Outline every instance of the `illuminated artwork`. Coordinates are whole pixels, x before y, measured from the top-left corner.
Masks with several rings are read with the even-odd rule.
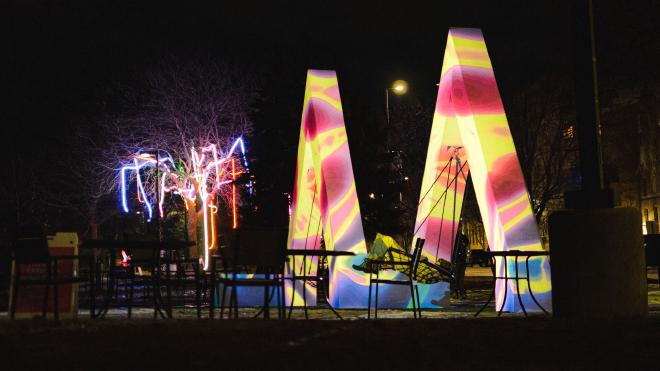
[[[490,249],[494,251],[511,250],[542,250],[538,230],[491,64],[482,33],[479,29],[452,28],[449,32],[443,64],[414,233],[415,237],[426,239],[423,254],[430,259],[451,259],[452,243],[456,236],[467,176],[470,172]],[[531,284],[534,295],[545,308],[550,308],[551,293],[549,265],[546,258],[535,258],[530,261]],[[510,283],[504,311],[518,311],[515,283]],[[536,308],[528,294],[526,284],[520,284],[525,308]],[[498,282],[496,290],[497,308],[504,302],[504,286]],[[504,276],[504,266],[498,258],[497,275]],[[520,260],[520,272],[524,272],[524,259]],[[513,272],[514,263],[510,262],[509,272]]]
[[[128,181],[131,177],[131,173],[134,173],[135,177],[137,198],[139,203],[143,204],[147,215],[147,220],[151,221],[153,214],[153,202],[149,200],[141,172],[144,173],[143,169],[159,167],[160,172],[165,173],[176,167],[172,158],[168,153],[163,157],[154,155],[149,153],[136,153],[132,158],[129,164],[123,166],[120,170],[120,187],[122,210],[127,213],[129,212],[128,199]]]
[[[190,148],[190,162],[175,161],[169,153],[160,150],[157,154],[139,152],[131,156],[131,161],[120,169],[120,188],[122,208],[124,212],[129,212],[128,197],[131,180],[135,180],[135,191],[138,202],[143,205],[148,221],[152,219],[154,206],[157,201],[160,218],[165,217],[164,204],[168,193],[181,196],[186,208],[194,208],[199,201],[203,224],[203,259],[204,269],[208,269],[209,251],[216,247],[216,223],[218,207],[218,197],[223,191],[228,193],[222,196],[230,202],[232,214],[232,228],[238,228],[236,179],[241,173],[249,171],[242,138],[237,138],[226,155],[220,155],[217,147],[213,144],[198,149]],[[236,157],[239,149],[241,155],[238,161]],[[153,183],[154,187],[149,187],[147,183]],[[251,189],[251,180],[247,187]]]
[[[336,73],[332,71],[316,70],[309,70],[307,76],[299,141],[295,182],[292,203],[292,216],[290,222],[288,248],[293,249],[319,249],[322,236],[327,250],[350,251],[361,254],[366,253],[366,248],[346,132]],[[349,259],[343,258],[330,258],[328,264],[330,274],[329,297],[331,304],[338,307],[342,306],[342,296],[351,294],[355,283],[351,276],[353,274]],[[308,303],[315,303],[316,289],[310,285],[306,285],[306,298]],[[298,282],[294,296],[294,305],[302,305],[302,283]],[[303,257],[296,257],[293,265],[288,269],[296,269],[297,274],[302,274]],[[315,274],[317,259],[307,258],[308,274]],[[291,287],[286,292],[290,302]]]

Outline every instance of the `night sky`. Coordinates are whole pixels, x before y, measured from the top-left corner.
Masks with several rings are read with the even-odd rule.
[[[448,29],[452,26],[481,27],[484,31],[501,88],[505,92],[517,87],[546,70],[566,69],[570,50],[570,8],[555,5],[541,6],[524,1],[510,2],[510,6],[495,6],[487,2],[475,2],[459,6],[427,5],[404,2],[366,2],[358,4],[329,4],[324,6],[308,3],[281,5],[270,2],[243,1],[202,4],[194,2],[118,2],[98,1],[17,1],[10,22],[12,41],[10,59],[13,72],[10,76],[17,103],[35,114],[48,112],[50,120],[67,121],[67,116],[93,109],[89,104],[110,85],[134,79],[142,70],[167,55],[210,55],[243,63],[253,69],[277,75],[281,87],[304,85],[305,68],[330,68],[338,70],[340,82],[363,102],[382,100],[382,91],[394,78],[410,80],[412,91],[426,101],[433,101]],[[347,110],[353,108],[350,100],[344,99]]]
[[[570,5],[546,1],[452,1],[418,2],[406,1],[318,2],[241,1],[191,2],[83,0],[75,1],[12,1],[6,16],[10,36],[3,75],[10,92],[3,121],[3,152],[14,151],[45,165],[52,156],[67,155],[62,140],[77,124],[94,125],[99,111],[121,110],[111,92],[116,87],[138,81],[144,72],[167,56],[174,55],[183,58],[206,57],[238,64],[258,77],[260,84],[259,113],[254,116],[255,133],[251,143],[277,155],[283,174],[274,181],[282,191],[292,186],[295,155],[307,68],[337,69],[351,150],[355,155],[357,147],[368,148],[375,145],[356,133],[384,117],[384,90],[394,79],[406,79],[410,84],[410,95],[432,109],[436,93],[448,27],[482,27],[505,106],[510,96],[545,74],[568,75],[572,73]],[[605,80],[639,79],[646,70],[657,81],[658,43],[654,17],[658,15],[658,6],[651,0],[630,4],[626,1],[596,1],[596,35],[600,77]],[[359,188],[364,174],[356,174]]]

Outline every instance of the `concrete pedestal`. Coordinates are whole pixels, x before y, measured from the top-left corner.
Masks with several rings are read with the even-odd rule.
[[[615,209],[589,209],[560,211],[551,215],[549,223],[553,300],[553,316],[561,318],[604,318],[645,316],[648,311],[646,273],[642,240],[640,211],[632,208],[617,208]]]

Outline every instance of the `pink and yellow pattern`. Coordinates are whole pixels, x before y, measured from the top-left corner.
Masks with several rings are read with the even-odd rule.
[[[300,134],[288,245],[289,249],[319,249],[322,235],[327,250],[350,251],[361,254],[366,253],[366,248],[346,132],[337,79],[335,71],[321,70],[309,70],[307,75]],[[341,307],[341,294],[353,292],[351,286],[355,285],[348,259],[332,259],[328,261],[330,274],[329,291],[331,305]],[[293,265],[288,269],[296,269],[296,274],[307,274],[316,272],[302,272],[303,257],[296,257]],[[315,302],[316,289],[307,285],[306,299],[308,304]],[[302,285],[297,283],[294,305],[302,304]],[[316,260],[308,257],[307,267],[313,270],[316,266]],[[290,301],[291,287],[285,291]]]
[[[451,241],[455,238],[468,171],[468,162],[490,249],[494,251],[515,249],[522,250],[542,250],[539,234],[526,187],[484,39],[480,29],[452,28],[449,32],[440,81],[415,230],[415,237],[426,239],[424,254],[430,258],[438,257],[449,260],[451,256]],[[530,259],[531,286],[535,296],[545,308],[550,308],[551,293],[549,265],[546,258]],[[515,297],[515,285],[511,284],[507,292],[505,311],[519,311],[519,306]],[[521,284],[525,308],[537,309],[528,294],[526,284]],[[498,284],[496,291],[496,301],[498,309],[504,300],[504,285]],[[497,272],[501,277],[504,273],[504,265],[498,260]],[[524,259],[521,259],[521,272],[524,272]],[[455,175],[462,165],[463,174]],[[514,264],[510,262],[509,272],[513,271]],[[455,186],[451,182],[455,177],[458,182]]]

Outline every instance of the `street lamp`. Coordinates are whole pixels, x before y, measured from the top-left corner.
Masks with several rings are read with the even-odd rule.
[[[397,80],[392,83],[391,87],[385,89],[386,97],[386,115],[388,128],[390,123],[389,102],[389,91],[392,90],[395,95],[403,95],[407,93],[408,89],[408,83],[403,80]]]
[[[392,85],[392,89],[395,94],[398,95],[402,95],[406,93],[408,89],[408,85],[406,81],[402,80],[396,80]]]
[[[395,80],[390,87],[385,90],[386,96],[386,107],[387,129],[389,133],[390,120],[389,105],[389,91],[392,90],[394,94],[400,96],[406,94],[408,90],[408,83],[404,80]],[[389,137],[386,143],[386,147],[388,154],[392,153],[394,151],[390,151],[389,144]],[[402,202],[402,192],[399,192],[399,201]],[[406,176],[405,180],[407,181],[408,179]]]

